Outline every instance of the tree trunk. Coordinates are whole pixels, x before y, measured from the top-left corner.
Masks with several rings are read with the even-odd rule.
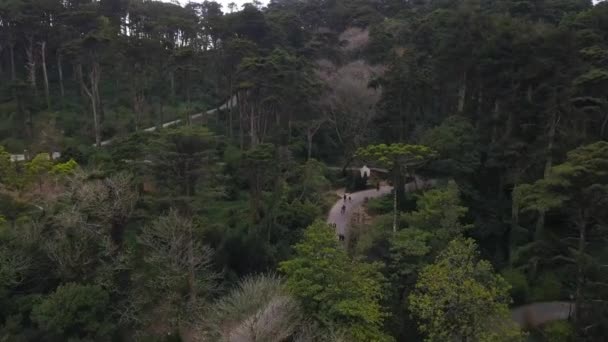
[[[553,150],[556,131],[557,126],[559,122],[559,118],[557,115],[557,108],[552,110],[549,131],[547,137],[546,158],[543,177],[545,178],[548,177],[553,163]],[[544,229],[545,219],[546,212],[543,210],[539,210],[535,228],[534,241],[538,241],[542,238]]]
[[[287,144],[289,144],[291,140],[292,134],[292,115],[291,110],[288,115],[288,119],[287,126],[288,130],[287,139]]]
[[[228,111],[229,109],[228,118],[228,133],[231,140],[232,140],[233,136],[233,101],[232,103],[233,95],[233,88],[232,75],[229,80],[229,100],[228,104],[229,106]]]
[[[463,74],[463,75],[459,89],[458,96],[458,112],[461,113],[463,112],[465,104],[467,89],[467,75],[466,70]]]
[[[190,116],[191,108],[191,96],[189,83],[186,88],[186,99],[187,103],[186,118],[186,123],[189,127],[191,124]]]
[[[608,112],[605,116],[603,121],[601,125],[600,132],[600,138],[604,139],[604,133],[605,135],[606,128],[608,124]]]
[[[170,91],[171,101],[174,102],[175,100],[175,74],[172,70],[170,73]]]
[[[576,322],[580,321],[580,315],[578,314],[581,310],[583,301],[583,288],[585,280],[584,272],[584,268],[585,258],[584,256],[586,247],[586,222],[584,210],[579,213],[579,217],[577,220],[577,227],[579,231],[578,251],[577,262],[577,272],[575,304],[575,320]]]
[[[44,85],[45,97],[47,106],[50,110],[51,103],[50,105],[50,99],[49,86],[47,70],[46,63],[46,42],[44,41],[40,43],[41,59],[43,74]]]
[[[494,108],[492,118],[492,131],[491,142],[494,143],[496,142],[498,133],[498,122],[500,114],[500,106],[498,100],[495,100]]]
[[[255,147],[257,144],[257,139],[255,123],[255,118],[253,106],[252,106],[249,117],[250,121],[250,127],[251,147]]]
[[[478,118],[483,114],[481,114],[483,109],[484,95],[483,90],[480,84],[480,87],[477,100],[477,108],[475,121],[477,121],[477,117]],[[480,83],[481,85],[481,80]]]
[[[82,68],[82,64],[78,63],[76,66],[76,69],[75,76],[80,85],[81,85],[80,90],[80,94],[83,99],[87,98],[88,96],[86,95],[85,88],[84,76]]]
[[[63,100],[65,96],[65,92],[63,78],[62,59],[62,57],[58,50],[57,55],[57,64],[59,80],[60,89],[60,93],[62,100]]]
[[[145,98],[142,91],[138,90],[137,86],[134,87],[133,102],[133,106],[135,117],[135,130],[138,131],[140,126],[141,118],[143,113],[143,109],[145,102]]]
[[[400,91],[399,100],[399,126],[400,124],[398,135],[398,142],[403,142],[404,140],[404,134],[406,131],[406,123],[405,125],[406,120],[405,115],[403,109],[403,95]]]
[[[162,127],[164,114],[163,111],[163,103],[162,96],[159,100],[158,114],[157,125],[156,123],[157,130],[160,130]]]
[[[396,233],[397,231],[398,209],[397,206],[397,195],[399,180],[399,174],[397,173],[396,172],[394,176],[393,187],[393,233]]]
[[[100,68],[99,63],[95,62],[91,65],[91,70],[89,75],[90,83],[90,90],[86,85],[83,78],[81,78],[82,83],[81,86],[82,89],[88,97],[91,103],[93,118],[94,127],[95,143],[96,147],[101,147],[101,131],[98,111],[97,110],[99,96],[98,95],[98,86],[100,75]]]
[[[11,80],[14,81],[16,80],[16,72],[14,54],[14,43],[10,42],[9,43],[9,50],[10,60],[11,76]]]
[[[95,90],[95,95],[97,104],[97,108],[100,126],[105,120],[105,112],[104,110],[100,92],[99,89],[99,79],[95,84],[96,92]],[[100,66],[101,65],[97,64],[98,72],[100,72]],[[99,73],[97,76],[98,80],[100,76],[100,74]]]
[[[196,303],[197,299],[196,282],[194,252],[194,245],[192,227],[192,223],[189,226],[189,233],[188,256],[188,283],[190,295],[189,298],[191,306],[194,307]]]
[[[243,114],[243,105],[241,97],[239,93],[237,93],[238,112],[239,114],[239,137],[240,149],[244,151],[244,134],[243,119],[244,121]]]
[[[312,146],[313,138],[314,134],[311,129],[308,129],[307,134],[307,160],[310,160],[312,156]]]
[[[97,107],[96,103],[95,98],[93,95],[89,95],[91,100],[92,109],[94,124],[95,144],[97,148],[101,147],[101,140],[99,118],[98,119]]]
[[[28,44],[26,47],[27,66],[28,74],[28,80],[31,88],[32,88],[35,98],[37,98],[37,94],[36,71],[36,65],[33,38],[28,38]]]

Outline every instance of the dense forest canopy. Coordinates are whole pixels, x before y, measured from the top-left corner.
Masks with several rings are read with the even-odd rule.
[[[608,331],[608,34],[608,3],[585,0],[271,0],[267,3],[169,2],[145,0],[0,0],[0,341],[579,341],[603,341]]]

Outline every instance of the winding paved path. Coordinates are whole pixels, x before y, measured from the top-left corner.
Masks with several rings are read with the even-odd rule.
[[[209,115],[214,114],[219,111],[228,108],[232,107],[236,105],[236,96],[233,96],[224,103],[218,107],[207,111],[206,114]],[[176,120],[170,121],[162,124],[162,128],[166,128],[172,126],[180,124],[184,119],[178,119]],[[195,120],[202,117],[206,113],[199,113],[193,114],[190,116],[190,120]],[[112,138],[101,142],[101,146],[105,146],[110,144],[114,138]],[[148,132],[152,132],[156,130],[157,126],[146,128],[141,131]]]
[[[574,304],[569,302],[539,302],[518,307],[511,310],[512,319],[520,326],[524,328],[537,327],[553,321],[570,319],[574,312]],[[353,200],[344,202],[343,196],[335,203],[328,214],[327,223],[331,224],[336,223],[336,235],[342,235],[348,238],[351,218],[354,212],[364,204],[366,198],[376,198],[390,194],[392,190],[392,186],[385,185],[378,190],[374,189],[361,191],[347,194]],[[406,191],[413,191],[416,186],[413,182],[406,184]],[[346,210],[344,214],[341,213],[342,204],[346,204]],[[345,194],[341,192],[337,194],[342,196]]]
[[[347,193],[347,197],[350,196],[352,200],[344,202],[343,198],[344,192],[337,193],[341,197],[333,206],[328,214],[327,223],[331,224],[336,223],[336,234],[341,235],[348,236],[348,228],[354,212],[364,204],[366,198],[371,199],[381,197],[391,193],[393,187],[388,185],[382,185],[379,190],[375,189],[371,189],[352,193]],[[405,192],[411,192],[423,187],[434,186],[436,182],[433,180],[424,181],[420,179],[415,182],[410,182],[405,185]],[[344,214],[341,213],[341,209],[344,204],[346,205],[346,210]],[[387,171],[383,169],[375,169],[381,172]],[[347,168],[353,170],[358,171],[358,168]]]
[[[327,222],[331,224],[336,223],[336,234],[347,236],[349,224],[353,214],[357,208],[361,207],[365,200],[365,198],[375,198],[390,194],[392,190],[392,186],[385,185],[380,188],[380,190],[373,189],[356,192],[346,195],[352,197],[350,202],[347,198],[346,203],[343,199],[344,192],[339,194],[343,197],[337,201],[331,209],[328,216]],[[346,210],[344,214],[341,213],[341,209],[343,205],[346,205]]]
[[[206,114],[209,115],[214,114],[219,111],[232,107],[236,106],[236,96],[233,96],[224,103],[218,107],[207,111]],[[25,161],[27,156],[24,154],[11,154],[10,158],[12,162]],[[166,128],[180,124],[184,119],[178,119],[161,124],[162,128]],[[106,146],[112,143],[115,138],[111,138],[107,140],[101,141],[100,146]],[[202,117],[204,113],[199,113],[193,114],[190,116],[190,120],[195,120]],[[142,131],[147,132],[152,132],[156,130],[158,126],[154,126],[143,129]],[[61,156],[61,152],[53,152],[51,156],[52,159],[56,159]],[[95,147],[95,144],[92,145]]]

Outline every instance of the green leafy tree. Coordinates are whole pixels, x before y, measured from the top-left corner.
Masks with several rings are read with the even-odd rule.
[[[428,147],[420,145],[396,144],[381,144],[377,145],[372,145],[359,149],[356,154],[357,157],[377,164],[388,169],[393,179],[394,190],[393,203],[393,232],[397,231],[398,214],[397,205],[397,192],[402,190],[400,184],[402,184],[401,180],[404,175],[415,176],[415,171],[427,163],[436,156],[436,152]]]
[[[261,211],[262,207],[263,193],[269,186],[273,182],[277,182],[278,171],[277,164],[276,147],[271,144],[265,143],[255,146],[244,154],[243,165],[243,170],[249,181],[249,188],[251,195],[251,211],[253,223],[258,223],[262,216]]]
[[[608,142],[603,141],[581,147],[569,152],[565,162],[551,168],[548,175],[534,183],[521,185],[515,191],[516,201],[523,210],[552,211],[559,211],[567,217],[570,226],[576,233],[572,240],[577,244],[566,249],[571,253],[557,257],[567,262],[575,264],[577,268],[576,287],[576,301],[577,307],[581,307],[586,295],[587,272],[593,269],[594,259],[589,248],[589,235],[593,233],[600,234],[604,231],[608,223],[608,216],[605,209],[608,202]]]
[[[29,179],[37,182],[39,186],[40,190],[42,190],[43,179],[44,180],[46,176],[51,170],[53,163],[47,153],[40,153],[35,156],[32,160],[26,163],[26,168],[27,174]]]
[[[421,139],[421,144],[428,146],[438,152],[438,158],[430,166],[434,170],[442,174],[446,174],[457,177],[474,173],[480,165],[480,147],[476,131],[467,118],[459,116],[451,116],[446,119],[440,125],[425,132]]]
[[[454,182],[450,182],[446,188],[429,190],[420,195],[417,201],[417,207],[416,211],[406,214],[404,218],[410,228],[416,229],[428,232],[433,236],[430,239],[432,248],[436,252],[440,251],[446,246],[448,242],[459,236],[473,226],[461,223],[468,210],[468,209],[461,205],[458,188]]]
[[[64,176],[68,175],[73,174],[75,170],[78,166],[78,164],[74,159],[70,159],[66,162],[62,163],[58,163],[52,166],[50,172],[55,175]]]
[[[17,180],[17,173],[15,167],[15,165],[11,162],[11,158],[10,154],[6,151],[4,147],[0,145],[0,183],[5,186],[10,187],[14,186]]]
[[[390,238],[390,264],[391,274],[397,284],[401,287],[406,287],[403,283],[409,278],[417,274],[420,269],[424,264],[422,258],[430,254],[432,249],[428,242],[432,237],[432,233],[415,228],[407,228],[399,231]]]
[[[295,190],[299,191],[298,198],[300,200],[309,200],[314,203],[322,205],[322,197],[330,188],[329,180],[324,176],[325,166],[320,162],[310,158],[306,163],[301,166],[298,171],[299,175],[299,181]]]
[[[217,139],[208,129],[203,127],[188,126],[168,130],[160,135],[149,147],[146,152],[150,154],[153,164],[151,169],[158,182],[167,193],[172,195],[173,201],[189,201],[197,194],[197,190],[200,186],[213,184],[215,167]]]
[[[111,327],[109,314],[110,298],[105,290],[97,285],[83,285],[75,283],[67,283],[58,287],[55,291],[47,296],[38,304],[34,306],[31,316],[33,321],[45,330],[68,337],[91,338],[100,338],[107,337]]]
[[[510,300],[508,293],[509,287],[502,277],[494,273],[488,261],[480,260],[474,241],[470,239],[458,239],[451,242],[432,265],[425,267],[420,274],[414,291],[409,297],[409,309],[420,322],[419,328],[427,336],[426,341],[522,341],[522,334],[511,319],[508,307]]]
[[[351,336],[353,341],[390,341],[391,339],[382,332],[381,328],[385,315],[380,304],[382,297],[382,284],[383,278],[379,271],[378,265],[350,259],[343,248],[339,247],[332,229],[324,223],[316,222],[306,229],[303,240],[295,246],[295,254],[292,259],[282,262],[279,269],[286,275],[286,285],[293,295],[300,300],[306,313],[310,315],[324,327],[328,328],[332,327],[344,331]]]
[[[285,128],[290,132],[292,123],[299,116],[305,116],[310,117],[309,110],[318,95],[319,89],[310,64],[305,60],[282,49],[275,49],[267,56],[244,58],[239,65],[238,80],[239,80],[238,103],[241,124],[249,126],[250,144],[254,148],[257,144],[265,142],[268,131],[267,127],[273,123],[275,128]]]

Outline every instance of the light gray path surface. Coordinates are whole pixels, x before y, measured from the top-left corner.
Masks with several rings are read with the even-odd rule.
[[[331,209],[328,216],[327,222],[331,224],[336,224],[336,235],[347,235],[347,231],[352,215],[356,209],[362,206],[365,201],[365,198],[377,198],[389,194],[392,190],[392,186],[385,186],[380,187],[380,190],[373,189],[352,193],[346,195],[351,197],[351,201],[348,200],[344,201],[342,197],[337,201]],[[342,205],[346,205],[346,210],[344,214],[341,213]],[[343,193],[339,195],[343,195]]]
[[[537,327],[553,321],[566,320],[574,315],[574,303],[568,302],[543,302],[539,303],[534,303],[515,308],[511,310],[512,319],[523,327]]]
[[[353,213],[364,204],[366,198],[377,198],[391,193],[393,188],[391,185],[382,185],[379,190],[375,189],[371,189],[352,193],[347,193],[347,198],[346,203],[343,199],[344,192],[338,194],[342,197],[333,205],[328,215],[327,223],[332,224],[336,223],[336,235],[341,235],[348,236],[348,229]],[[433,180],[424,181],[419,179],[415,182],[410,182],[405,185],[405,192],[411,192],[422,187],[431,187],[435,185],[437,181]],[[342,205],[346,205],[346,210],[344,214],[341,213]],[[347,200],[349,195],[351,197],[351,201]],[[359,168],[351,168],[355,170]]]

